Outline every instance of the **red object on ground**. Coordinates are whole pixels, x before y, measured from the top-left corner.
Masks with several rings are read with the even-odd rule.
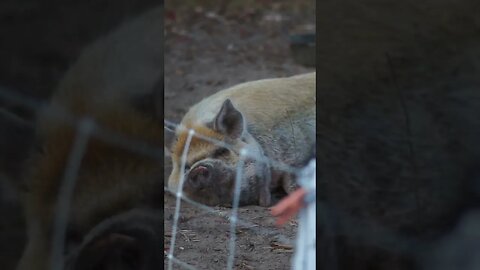
[[[271,209],[271,215],[278,217],[276,224],[278,226],[285,224],[289,219],[296,215],[299,211],[304,205],[304,198],[307,192],[304,188],[300,188],[290,194],[285,198],[280,201],[274,206]]]

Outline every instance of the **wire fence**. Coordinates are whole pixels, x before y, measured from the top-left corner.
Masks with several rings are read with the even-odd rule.
[[[89,142],[92,138],[131,152],[141,155],[160,160],[163,158],[163,149],[148,144],[142,141],[132,139],[124,134],[113,131],[98,124],[93,118],[80,116],[75,114],[65,107],[55,106],[49,103],[25,96],[5,87],[0,87],[0,99],[8,103],[18,105],[35,113],[43,113],[42,117],[44,117],[52,121],[69,126],[75,130],[74,138],[61,179],[58,195],[56,199],[53,221],[52,240],[49,269],[56,270],[63,270],[67,261],[67,254],[65,245],[67,228],[70,217],[70,211],[71,203],[77,183],[77,180],[80,173],[80,167],[88,146]]]
[[[332,263],[326,269],[341,269],[335,262],[341,254],[335,254],[335,241],[329,241],[339,235],[350,238],[369,246],[376,247],[397,254],[401,254],[412,258],[425,269],[477,269],[480,264],[477,259],[480,252],[478,228],[480,221],[480,213],[474,211],[461,220],[453,232],[438,242],[425,242],[389,229],[381,225],[356,218],[342,211],[324,203],[310,203],[306,209],[300,214],[295,256],[292,262],[294,269],[310,269],[311,266],[298,266],[306,262],[315,265],[316,257],[313,246],[316,242],[316,233],[314,228],[318,227],[322,229],[321,246],[325,248],[319,251],[328,253],[328,261]],[[94,119],[77,117],[65,108],[56,108],[50,112],[50,116],[76,129],[76,136],[65,167],[58,195],[55,214],[51,257],[52,264],[50,269],[55,270],[63,269],[65,258],[65,238],[67,223],[69,216],[69,207],[82,159],[90,139],[95,138],[139,154],[159,159],[163,158],[163,150],[140,141],[132,140],[97,124]],[[184,179],[183,174],[177,191],[171,191],[164,187],[164,192],[172,194],[175,198],[175,213],[173,219],[170,248],[166,254],[169,270],[175,264],[184,269],[196,269],[192,265],[175,257],[176,236],[179,231],[179,219],[183,201],[197,208],[225,219],[230,222],[230,229],[226,269],[235,269],[236,230],[237,226],[243,226],[258,234],[275,237],[284,244],[292,245],[293,241],[279,230],[260,227],[252,222],[240,219],[238,215],[243,162],[248,157],[296,175],[301,179],[310,179],[310,182],[300,180],[300,185],[310,185],[315,183],[315,166],[311,164],[304,169],[295,168],[242,150],[235,179],[235,188],[231,211],[222,211],[194,201],[184,196],[182,190]],[[39,111],[49,105],[2,87],[0,91],[0,99],[13,103],[34,111]],[[185,166],[190,141],[194,136],[228,148],[225,143],[197,134],[191,129],[181,157],[181,168]],[[183,127],[168,121],[164,121],[164,129],[170,132]],[[316,224],[315,212],[317,207],[321,213],[320,222]]]
[[[230,214],[228,215],[203,204],[194,201],[185,196],[182,192],[185,180],[185,173],[180,173],[180,179],[177,191],[172,191],[167,188],[164,190],[175,196],[176,202],[172,229],[170,247],[167,256],[169,270],[173,269],[173,262],[186,269],[196,269],[175,257],[174,255],[181,205],[182,200],[183,200],[198,208],[226,219],[230,222],[230,236],[228,248],[229,249],[226,269],[234,269],[235,261],[236,233],[236,228],[238,224],[250,228],[257,233],[261,233],[271,235],[274,233],[271,229],[257,228],[255,224],[238,218],[238,211],[243,177],[242,173],[244,163],[247,158],[253,158],[258,162],[269,164],[271,166],[293,174],[300,178],[304,171],[301,169],[292,167],[277,161],[258,154],[249,152],[246,148],[240,149],[240,156],[236,168],[232,207]],[[187,130],[188,134],[180,161],[180,170],[184,172],[187,160],[187,156],[192,138],[195,136],[201,139],[229,149],[234,147],[221,141],[210,138],[197,133],[193,130],[164,119],[165,130],[169,132]],[[306,223],[308,227],[305,231],[309,236],[315,233],[315,211],[314,202],[309,204],[314,206],[308,209],[308,220],[302,220],[301,223]],[[315,245],[311,246],[312,243],[308,243],[309,247],[309,252],[305,254],[304,249],[300,250],[297,257],[307,257],[314,260],[315,254]],[[292,240],[280,234],[276,239],[287,245],[292,245]],[[315,180],[315,173],[312,177],[312,165],[308,167],[310,175],[306,175],[310,183]],[[315,269],[314,263],[304,267],[295,267],[295,269]],[[297,247],[305,245],[303,237],[297,239]],[[312,216],[313,218],[313,227],[312,224]],[[316,166],[313,166],[314,171]]]
[[[67,125],[75,130],[75,134],[63,172],[55,205],[55,213],[53,223],[52,243],[50,257],[51,264],[49,269],[56,270],[64,269],[64,264],[69,258],[65,247],[68,222],[71,217],[70,212],[71,203],[77,183],[77,178],[80,173],[82,160],[86,153],[89,142],[94,139],[143,155],[160,160],[164,155],[163,150],[141,141],[134,140],[100,125],[92,118],[77,116],[66,108],[56,106],[17,93],[9,89],[1,87],[0,92],[0,99],[12,104],[17,104],[35,112],[44,112],[46,117]],[[172,229],[170,247],[166,255],[169,269],[173,269],[173,263],[184,269],[194,269],[196,268],[180,260],[174,256],[175,246],[181,207],[183,201],[197,208],[222,218],[230,222],[228,252],[226,269],[235,269],[236,228],[240,226],[247,228],[254,233],[268,237],[273,237],[285,245],[293,245],[292,239],[282,234],[282,229],[263,228],[253,222],[240,219],[238,215],[240,196],[240,183],[242,179],[242,164],[246,158],[254,158],[259,162],[267,163],[274,167],[298,175],[301,170],[267,158],[242,150],[235,180],[235,187],[234,198],[231,211],[222,211],[194,201],[184,196],[181,191],[184,179],[181,179],[179,190],[173,192],[164,187],[164,192],[176,196],[176,203]],[[195,136],[227,148],[232,147],[226,144],[190,131],[188,139],[182,158],[181,168],[185,167],[186,156],[191,138]],[[164,121],[165,130],[170,131],[181,127],[169,121]]]

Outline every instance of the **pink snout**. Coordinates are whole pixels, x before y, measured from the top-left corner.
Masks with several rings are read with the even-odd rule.
[[[192,188],[198,189],[203,188],[209,185],[210,179],[210,167],[201,165],[194,168],[189,172],[187,182]]]

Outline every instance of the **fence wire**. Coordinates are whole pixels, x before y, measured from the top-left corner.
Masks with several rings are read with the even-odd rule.
[[[235,263],[236,229],[237,225],[241,225],[250,228],[257,233],[263,233],[267,235],[271,235],[275,234],[277,239],[283,243],[288,245],[292,244],[292,240],[280,234],[276,230],[261,228],[256,228],[257,225],[247,221],[240,220],[238,217],[238,211],[241,192],[241,183],[243,179],[242,170],[246,158],[253,158],[258,162],[264,163],[281,170],[297,175],[303,172],[301,169],[292,167],[277,161],[267,158],[256,153],[252,153],[244,148],[240,150],[239,160],[236,167],[236,171],[232,207],[229,216],[223,213],[210,207],[192,200],[182,194],[185,178],[185,172],[180,174],[179,185],[176,192],[172,191],[165,187],[164,190],[175,196],[176,200],[172,231],[172,236],[169,250],[167,256],[169,270],[173,269],[173,263],[181,262],[178,258],[174,257],[175,244],[178,227],[179,216],[181,205],[181,199],[198,208],[226,219],[230,222],[230,232],[229,236],[227,266],[225,268],[229,270],[234,269]],[[209,142],[230,149],[234,147],[226,143],[197,133],[193,130],[164,119],[164,129],[169,132],[182,131],[188,131],[188,135],[182,153],[180,163],[180,170],[184,172],[185,170],[187,156],[192,138],[196,137]],[[183,261],[179,266],[188,269],[194,268]],[[313,268],[301,268],[304,269],[315,269]]]
[[[316,263],[312,248],[304,249],[305,245],[311,245],[312,238],[316,243],[316,237],[308,237],[303,232],[316,232],[311,228],[317,226],[323,229],[323,240],[329,237],[333,238],[338,235],[350,238],[367,245],[413,258],[426,269],[453,269],[446,266],[456,267],[454,269],[478,269],[479,248],[480,238],[478,234],[478,226],[480,222],[480,213],[472,211],[470,219],[461,221],[452,234],[433,244],[422,241],[391,230],[381,225],[356,218],[324,202],[310,204],[300,215],[295,254],[292,265],[300,264],[300,258],[307,258],[307,262]],[[76,136],[64,170],[56,205],[51,257],[52,263],[50,269],[55,270],[62,269],[65,251],[64,242],[69,211],[69,207],[79,170],[79,166],[89,140],[95,138],[139,154],[159,159],[163,158],[163,150],[141,141],[133,140],[99,125],[92,119],[79,118],[64,108],[56,108],[51,114],[59,121],[76,128]],[[281,170],[297,175],[304,173],[304,169],[294,168],[252,153],[242,151],[235,179],[235,191],[231,211],[221,211],[189,199],[182,194],[183,178],[177,191],[171,191],[164,187],[164,191],[175,196],[176,200],[170,249],[166,255],[169,269],[175,264],[184,269],[196,269],[193,266],[175,257],[175,244],[182,201],[199,209],[223,218],[230,222],[227,265],[226,269],[234,269],[235,263],[236,227],[241,226],[246,227],[256,234],[275,237],[281,242],[291,245],[293,240],[283,235],[281,229],[263,228],[252,222],[238,218],[238,204],[241,193],[239,188],[242,180],[241,169],[243,161],[247,156]],[[39,111],[49,104],[19,94],[7,88],[0,87],[0,99],[33,111]],[[227,148],[232,147],[222,142],[206,137],[191,131],[182,156],[182,165],[184,169],[190,140],[195,136]],[[321,244],[328,249],[319,251],[329,253],[330,269],[337,269],[335,262],[339,256],[335,251],[334,240],[330,246]],[[164,129],[171,132],[185,127],[165,120]],[[321,216],[318,224],[311,220],[317,207]],[[297,269],[308,269],[308,267],[293,266]],[[16,121],[15,117],[7,116]],[[26,123],[18,121],[22,125]]]
[[[82,118],[63,107],[53,106],[49,103],[25,96],[5,87],[0,87],[0,99],[12,104],[19,105],[36,113],[41,112],[48,113],[47,118],[69,126],[75,129],[75,136],[66,165],[64,169],[58,195],[56,199],[49,270],[62,270],[66,259],[65,241],[71,202],[80,168],[81,161],[86,151],[89,141],[93,138],[135,153],[158,159],[163,158],[163,150],[141,141],[134,140],[100,125],[90,118]],[[248,152],[244,148],[241,152],[241,160],[237,170],[237,175],[235,179],[235,189],[232,210],[228,213],[194,201],[184,196],[181,191],[184,179],[180,181],[181,183],[177,192],[173,192],[164,187],[165,193],[170,193],[176,197],[176,203],[171,243],[167,257],[169,270],[173,268],[173,263],[184,269],[195,269],[194,267],[176,258],[174,254],[181,202],[184,201],[197,208],[223,218],[230,223],[230,229],[229,250],[227,262],[227,269],[234,269],[235,263],[236,227],[241,226],[247,228],[255,233],[273,237],[278,241],[287,245],[293,245],[293,240],[282,234],[281,229],[269,228],[262,228],[257,224],[238,218],[238,206],[240,199],[240,189],[242,178],[242,162],[247,158],[255,158],[258,162],[262,162],[274,167],[296,175],[300,170],[282,163]],[[185,167],[186,157],[189,141],[194,136],[230,149],[233,147],[222,142],[197,134],[192,130],[189,134],[189,138],[182,156],[182,168]],[[172,131],[184,128],[166,120],[164,124],[165,131]]]

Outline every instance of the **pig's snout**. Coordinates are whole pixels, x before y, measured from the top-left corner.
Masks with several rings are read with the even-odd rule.
[[[193,168],[192,168],[188,174],[187,183],[189,186],[195,189],[199,189],[204,188],[209,186],[212,173],[211,172],[212,168],[210,165],[204,164],[206,165],[200,165]]]

